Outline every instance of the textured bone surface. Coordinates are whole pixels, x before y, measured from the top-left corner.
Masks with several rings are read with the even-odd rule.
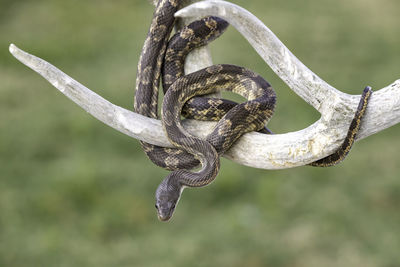
[[[263,169],[281,169],[299,166],[315,161],[332,153],[340,144],[344,138],[359,101],[360,95],[354,96],[343,93],[329,85],[300,62],[280,41],[274,34],[253,15],[242,8],[228,2],[211,0],[200,2],[183,9],[176,14],[182,17],[213,15],[219,16],[229,21],[250,43],[265,61],[292,90],[321,113],[321,119],[303,130],[284,134],[268,135],[256,133],[245,134],[224,156],[240,164]],[[47,79],[51,84],[97,119],[123,133],[140,140],[150,143],[163,146],[171,146],[162,129],[160,121],[148,118],[114,105],[70,77],[49,63],[19,49],[15,45],[10,45],[10,52],[20,61]],[[361,139],[387,128],[400,122],[400,79],[392,84],[378,91],[373,94],[357,139]],[[189,131],[198,136],[203,137],[209,133],[215,123],[211,122],[201,122],[187,120],[184,124]],[[210,64],[211,60],[208,55],[203,57],[205,61],[199,61],[196,55],[186,62],[186,71],[190,72]],[[360,92],[364,89],[360,85]]]

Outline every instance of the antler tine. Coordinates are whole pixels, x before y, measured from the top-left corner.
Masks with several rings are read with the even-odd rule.
[[[210,0],[197,2],[178,11],[174,16],[184,18],[194,16],[209,16],[211,15],[220,17],[226,20],[240,32],[249,42],[257,52],[278,76],[296,93],[308,103],[321,113],[323,114],[326,107],[332,99],[340,99],[344,94],[328,84],[309,69],[293,55],[287,47],[277,38],[275,34],[256,17],[246,10],[234,4],[228,2],[217,0]]]

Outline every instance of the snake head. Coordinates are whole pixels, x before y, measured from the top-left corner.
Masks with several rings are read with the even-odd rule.
[[[172,217],[173,213],[181,195],[183,188],[174,178],[174,172],[166,177],[158,187],[156,191],[156,202],[155,206],[157,210],[157,214],[160,221],[168,221]]]

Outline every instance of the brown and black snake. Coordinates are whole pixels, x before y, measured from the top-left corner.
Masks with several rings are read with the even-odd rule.
[[[276,100],[276,95],[270,84],[257,74],[245,68],[226,64],[212,66],[184,76],[183,63],[186,56],[193,48],[205,45],[219,36],[228,25],[224,20],[214,17],[208,17],[190,24],[168,40],[174,24],[174,14],[179,8],[180,0],[160,0],[156,7],[148,34],[139,60],[136,83],[135,110],[139,114],[157,119],[158,93],[161,73],[163,76],[163,86],[165,94],[162,109],[162,122],[168,137],[175,148],[164,148],[141,142],[142,146],[147,155],[155,164],[172,171],[162,182],[156,190],[156,206],[159,219],[165,221],[170,219],[185,187],[198,187],[207,185],[214,180],[219,170],[219,156],[229,149],[240,136],[247,132],[260,130],[269,133],[263,129],[273,114]],[[345,158],[354,142],[357,133],[371,93],[370,87],[366,87],[361,98],[360,103],[345,140],[342,145],[334,154],[312,163],[310,165],[323,167],[335,165]],[[212,132],[204,141],[190,134],[181,126],[181,114],[188,118],[219,121]],[[247,102],[238,104],[228,100],[197,96],[218,92],[223,90],[231,91],[247,98]],[[200,164],[202,168],[198,171],[190,171]]]

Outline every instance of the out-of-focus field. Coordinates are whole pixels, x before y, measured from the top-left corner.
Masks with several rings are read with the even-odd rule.
[[[47,60],[115,104],[131,109],[137,61],[154,8],[145,0],[90,1],[32,0],[18,1],[0,0],[0,266],[279,266],[314,267],[327,266],[400,266],[400,126],[396,126],[358,142],[346,160],[338,166],[330,168],[303,167],[279,171],[257,170],[222,160],[221,172],[214,183],[206,188],[185,190],[172,222],[162,223],[157,220],[154,208],[154,191],[167,172],[153,165],[142,152],[138,142],[104,125],[84,112],[39,76],[15,60],[7,51],[11,41],[23,49]],[[288,47],[301,61],[333,86],[349,94],[360,94],[366,84],[378,90],[400,77],[400,1],[394,0],[315,0],[293,1],[261,0],[236,0],[235,2],[258,16]],[[214,63],[232,63],[248,67],[263,75],[275,87],[278,97],[278,106],[269,128],[278,133],[298,130],[317,120],[319,114],[292,92],[263,62],[247,42],[231,27],[227,33],[211,45]]]

